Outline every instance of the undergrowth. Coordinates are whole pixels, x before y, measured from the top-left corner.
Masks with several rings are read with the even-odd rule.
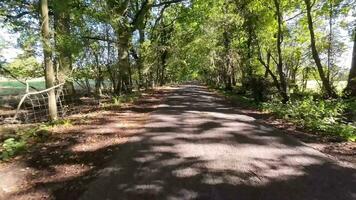
[[[346,118],[345,115],[346,112],[349,108],[351,106],[349,102],[341,99],[333,100],[316,100],[310,97],[304,99],[298,100],[290,100],[287,104],[283,104],[279,102],[268,102],[262,103],[262,110],[268,112],[273,113],[276,117],[284,119],[306,129],[311,131],[328,135],[333,136],[339,136],[344,139],[355,142],[356,140],[356,129],[355,125]]]
[[[0,160],[5,161],[20,154],[28,149],[31,143],[36,142],[41,142],[45,141],[50,137],[51,133],[51,129],[57,126],[71,126],[72,122],[67,119],[59,119],[61,120],[56,120],[52,122],[44,123],[41,124],[32,128],[20,129],[17,130],[15,135],[10,136],[0,143]]]
[[[125,95],[115,96],[112,97],[112,104],[116,106],[121,105],[123,103],[130,103],[136,101],[141,95],[141,93],[139,92],[133,92],[133,93]]]
[[[277,118],[283,119],[309,131],[323,134],[327,136],[333,136],[344,140],[356,142],[356,124],[355,120],[356,112],[356,100],[354,99],[345,100],[343,99],[325,100],[318,98],[313,94],[302,97],[295,98],[284,104],[279,100],[272,100],[265,102],[258,102],[254,100],[254,98],[238,94],[234,91],[228,92],[220,89],[218,92],[226,97],[232,102],[237,103],[241,106],[256,109],[273,114]]]
[[[52,128],[59,126],[71,126],[72,122],[67,119],[60,119],[52,122],[43,123],[31,128],[21,129],[15,130],[16,134],[10,136],[6,138],[2,141],[0,141],[0,161],[5,161],[22,153],[28,150],[30,144],[38,142],[44,142],[50,137]],[[103,106],[106,107],[115,106],[119,106],[125,103],[130,103],[136,101],[142,94],[138,92],[134,92],[126,95],[116,96],[112,97],[112,102]]]

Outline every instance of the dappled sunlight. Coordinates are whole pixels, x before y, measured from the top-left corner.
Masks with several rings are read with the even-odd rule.
[[[0,0],[0,200],[29,200],[33,199],[64,200],[327,200],[356,200],[356,25],[355,0],[162,0]]]
[[[97,138],[92,138],[82,143],[75,145],[70,148],[70,151],[77,152],[86,152],[95,151],[100,149],[104,147],[108,147],[109,146],[122,144],[126,142],[127,140],[127,138],[117,137],[115,138],[110,138],[110,141],[107,140],[107,138],[103,139]]]
[[[107,167],[103,168],[106,163],[112,159],[112,154],[117,151],[119,147],[124,146],[130,136],[130,142],[134,142],[135,136],[141,132],[143,123],[147,120],[147,115],[143,112],[135,112],[136,108],[146,110],[157,104],[156,100],[151,103],[151,97],[147,97],[144,102],[136,102],[140,104],[128,106],[121,108],[107,108],[106,110],[93,112],[88,114],[74,115],[70,118],[74,125],[55,129],[52,138],[37,150],[31,154],[32,156],[26,158],[26,171],[24,171],[24,177],[21,183],[21,191],[15,191],[8,194],[15,199],[27,199],[30,197],[36,199],[48,198],[65,199],[79,198],[80,193],[76,192],[71,192],[83,187],[96,176],[108,176],[113,173],[117,173],[122,169],[118,166]],[[152,95],[154,99],[161,99],[160,94]],[[31,184],[24,185],[24,180],[29,180]],[[68,185],[74,185],[70,187],[65,187]],[[143,138],[136,138],[139,141]]]
[[[177,169],[173,171],[172,170],[172,175],[178,177],[190,177],[195,176],[201,173],[201,172],[198,168],[186,167],[188,168]]]
[[[116,166],[121,169],[93,182],[84,194],[81,199],[93,199],[119,196],[123,199],[139,199],[143,198],[160,199],[235,199],[239,197],[243,199],[258,198],[267,195],[268,199],[284,199],[285,195],[290,195],[289,191],[298,191],[298,195],[290,197],[290,199],[303,199],[308,195],[313,198],[330,199],[337,197],[351,197],[356,193],[346,188],[342,191],[344,192],[331,195],[326,189],[332,184],[328,178],[320,175],[325,173],[334,174],[334,179],[342,179],[351,185],[356,182],[348,175],[355,173],[350,169],[345,169],[322,154],[283,134],[272,128],[258,124],[254,118],[244,115],[233,109],[223,109],[225,105],[210,100],[217,97],[207,99],[201,96],[202,89],[198,87],[187,87],[179,89],[162,104],[157,111],[151,113],[149,120],[140,134],[129,140],[127,149],[122,152],[121,157],[113,161],[110,166]],[[274,194],[279,193],[275,198],[268,197],[266,191],[270,191]],[[102,184],[108,182],[105,186],[112,189],[104,190]],[[177,99],[184,100],[177,106]],[[320,186],[321,181],[325,184]]]
[[[219,119],[232,120],[236,120],[248,122],[252,122],[256,120],[252,117],[244,115],[238,114],[227,114],[219,112],[204,112],[200,114],[207,115],[209,117],[213,117]]]
[[[56,177],[56,179],[60,181],[61,180],[63,181],[69,178],[71,178],[79,176],[90,170],[93,167],[89,165],[73,164],[62,164],[64,165],[60,165],[54,166],[54,174]],[[42,180],[37,180],[40,181]],[[45,183],[45,180],[44,181]]]
[[[71,199],[114,199],[118,197],[125,199],[234,199],[285,199],[286,195],[290,199],[352,199],[356,193],[351,187],[340,188],[337,193],[333,189],[335,183],[352,186],[356,184],[354,169],[344,167],[339,163],[329,159],[325,155],[274,129],[260,124],[254,119],[224,105],[216,95],[211,98],[198,96],[205,91],[200,87],[187,86],[171,91],[173,95],[162,103],[156,102],[157,110],[147,114],[154,105],[150,103],[144,104],[139,103],[129,108],[124,108],[117,112],[98,113],[82,120],[77,126],[70,139],[58,140],[41,150],[36,159],[28,158],[29,166],[43,171],[35,175],[36,189],[45,190],[48,197],[63,199],[70,194]],[[85,188],[79,193],[69,193],[73,188],[66,188],[66,184]],[[23,192],[15,195],[31,194],[32,188],[25,188]],[[176,99],[182,97],[183,101],[177,105]],[[64,132],[58,136],[70,134]],[[296,194],[290,197],[291,191]],[[324,174],[330,174],[329,178]]]

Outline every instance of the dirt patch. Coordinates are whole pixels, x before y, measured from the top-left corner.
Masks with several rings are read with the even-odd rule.
[[[167,93],[168,89],[159,89],[143,95],[140,99],[133,103],[120,106],[111,106],[103,108],[97,108],[89,112],[73,115],[69,117],[73,124],[72,126],[62,126],[54,128],[51,135],[45,142],[33,144],[29,151],[7,163],[0,164],[0,176],[7,175],[10,169],[11,173],[11,181],[0,182],[0,198],[23,199],[51,199],[55,196],[56,198],[71,199],[78,197],[85,188],[88,182],[95,178],[99,170],[107,163],[111,160],[111,156],[132,136],[138,133],[138,130],[143,126],[147,119],[148,113],[153,110],[155,106],[159,104],[163,98]]]

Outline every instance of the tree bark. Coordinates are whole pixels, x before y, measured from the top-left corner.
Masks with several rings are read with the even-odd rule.
[[[140,48],[139,54],[137,58],[137,62],[138,76],[139,80],[138,85],[138,89],[142,89],[141,88],[143,85],[142,74],[143,64],[144,62],[142,52],[143,44],[145,40],[145,35],[144,30],[140,28],[139,31],[139,38],[140,36],[139,40]]]
[[[353,39],[354,43],[353,47],[352,60],[351,67],[349,75],[348,82],[346,90],[346,94],[351,97],[356,97],[356,27],[354,28]]]
[[[96,71],[95,88],[95,94],[97,98],[98,96],[98,98],[102,96],[102,84],[103,80],[102,71],[99,60],[99,55],[98,53],[94,53],[96,67]]]
[[[331,71],[332,65],[333,67],[332,53],[333,49],[332,51],[333,33],[333,4],[332,0],[330,0],[329,3],[330,4],[329,7],[329,27],[328,44],[327,62],[327,78],[330,82],[331,81],[330,77]]]
[[[223,65],[224,68],[223,73],[224,81],[225,85],[225,89],[230,91],[232,90],[232,86],[231,69],[231,57],[230,57],[231,41],[230,36],[227,30],[223,33],[225,56],[225,61]]]
[[[165,72],[167,63],[168,51],[166,50],[164,50],[161,56],[161,72],[159,82],[160,82],[160,86],[163,86],[165,83]]]
[[[50,88],[54,86],[55,77],[53,65],[52,60],[52,50],[50,42],[49,16],[48,13],[48,4],[47,0],[41,0],[41,25],[42,39],[44,56],[45,74],[46,88]],[[48,99],[49,119],[52,120],[56,120],[57,118],[57,109],[55,92],[54,88],[48,92]]]
[[[283,70],[283,59],[281,46],[283,41],[282,36],[283,38],[282,27],[282,23],[283,23],[282,19],[282,15],[280,7],[280,3],[279,0],[274,0],[276,11],[276,15],[278,24],[277,41],[277,50],[278,56],[277,69],[279,77],[280,83],[280,93],[283,99],[282,100],[283,103],[285,103],[289,101],[289,97],[287,91],[287,86],[285,74]]]
[[[336,92],[335,92],[326,76],[322,65],[321,62],[318,51],[316,47],[316,43],[315,38],[313,23],[311,12],[312,6],[310,0],[304,0],[305,4],[306,4],[307,16],[308,26],[310,34],[311,45],[312,53],[320,78],[321,79],[324,91],[328,98],[329,97],[336,98],[337,96]]]
[[[56,49],[58,53],[58,57],[59,69],[58,74],[59,82],[66,82],[65,86],[70,95],[75,93],[75,89],[72,81],[68,81],[68,77],[69,77],[72,71],[72,57],[71,48],[69,47],[70,29],[70,8],[68,0],[62,0],[59,5],[55,5],[54,14],[55,20],[55,31]]]
[[[118,62],[119,70],[119,83],[120,85],[116,88],[120,91],[115,91],[119,94],[124,93],[130,93],[131,91],[130,78],[130,71],[129,50],[129,45],[131,34],[131,32],[127,32],[125,31],[123,32],[119,32],[118,39],[118,52],[119,64]]]
[[[259,57],[258,59],[263,66],[265,67],[266,71],[265,77],[269,74],[271,77],[275,86],[280,94],[281,92],[282,94],[280,84],[277,77],[276,76],[271,70],[270,67],[270,63],[271,53],[269,52],[267,52],[267,63],[264,61],[261,54],[262,54],[261,50],[259,48]]]
[[[119,94],[124,93],[130,93],[132,90],[130,68],[129,52],[130,48],[130,40],[132,35],[135,30],[140,28],[143,29],[144,25],[144,21],[146,16],[152,7],[154,0],[147,0],[142,2],[141,7],[135,14],[135,15],[131,23],[128,16],[126,16],[126,11],[129,6],[130,0],[126,0],[122,1],[109,1],[109,9],[114,11],[116,17],[122,18],[121,19],[118,25],[116,20],[111,21],[117,35],[118,56],[119,58],[118,62],[119,74],[119,78],[117,90],[119,91],[114,91]]]

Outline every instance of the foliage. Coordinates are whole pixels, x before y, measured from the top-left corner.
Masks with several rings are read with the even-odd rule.
[[[279,116],[291,120],[313,131],[329,132],[351,138],[352,127],[344,122],[346,115],[354,115],[354,104],[341,99],[322,100],[322,97],[336,97],[335,89],[341,91],[346,87],[341,82],[347,82],[347,66],[342,66],[340,61],[347,48],[344,33],[354,30],[354,17],[353,0],[263,0],[187,0],[183,1],[155,0],[122,1],[112,0],[76,0],[48,1],[50,24],[48,38],[41,35],[40,0],[2,0],[0,4],[0,18],[9,30],[20,34],[18,42],[24,53],[18,59],[6,65],[10,71],[17,76],[25,79],[47,75],[37,61],[38,57],[48,58],[48,63],[53,62],[56,73],[45,80],[74,82],[86,89],[88,93],[92,94],[91,85],[95,87],[96,96],[101,96],[103,91],[113,96],[112,103],[116,105],[136,99],[136,94],[131,92],[160,85],[191,80],[198,80],[215,87],[227,90],[226,94],[239,101],[258,105],[262,101],[270,101],[265,104],[265,109],[270,110]],[[316,94],[308,95],[308,84],[315,82]],[[46,41],[52,48],[40,48],[41,41]],[[237,91],[247,97],[237,97],[233,91]],[[65,85],[75,90],[74,84]],[[0,41],[1,48],[7,41]],[[340,131],[332,130],[336,126]]]
[[[356,129],[355,125],[346,123],[344,120],[343,115],[348,106],[349,105],[342,100],[316,100],[312,97],[311,97],[300,100],[293,100],[285,104],[276,101],[274,102],[263,103],[262,105],[264,111],[273,112],[277,117],[285,119],[294,123],[297,125],[312,131],[319,132],[336,136],[341,136],[341,137],[351,141],[356,141]]]
[[[141,93],[137,92],[132,92],[134,93],[118,96],[113,96],[112,99],[112,103],[116,106],[118,106],[124,103],[131,103],[137,100],[141,95]]]
[[[241,95],[237,94],[233,91],[231,91],[219,90],[219,93],[224,95],[224,96],[228,98],[228,100],[239,105],[239,106],[251,108],[258,108],[259,106],[259,102],[254,101],[254,99],[245,95]]]
[[[7,139],[3,142],[2,147],[3,149],[0,155],[0,160],[6,160],[15,155],[19,153],[25,149],[25,145],[26,145],[25,141],[21,140],[17,140],[14,138],[10,138],[8,139]]]
[[[31,56],[32,57],[24,57],[20,56],[13,61],[5,65],[6,69],[10,71],[12,75],[13,75],[18,78],[26,79],[31,78],[35,78],[42,77],[43,75],[43,70],[40,64],[35,57]]]
[[[42,142],[47,141],[51,134],[53,128],[55,127],[62,126],[67,127],[72,125],[71,120],[67,119],[60,119],[62,120],[57,120],[50,122],[41,124],[31,128],[21,129],[16,130],[16,136],[9,137],[2,142],[0,149],[0,159],[5,161],[25,151],[30,147],[29,144],[35,142]]]

